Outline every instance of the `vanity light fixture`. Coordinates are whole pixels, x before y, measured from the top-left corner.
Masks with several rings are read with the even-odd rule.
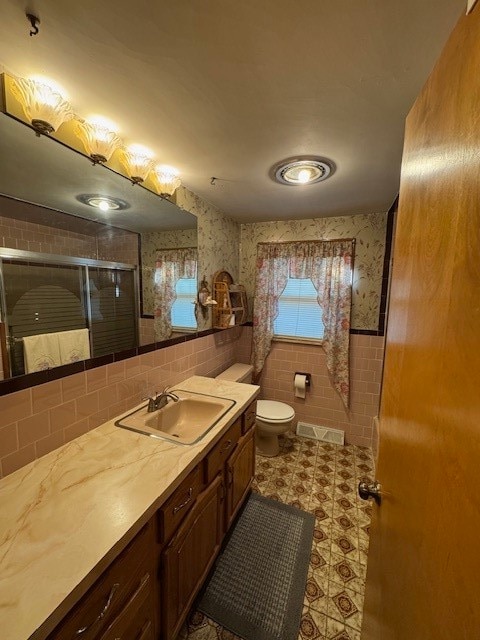
[[[26,79],[0,73],[0,111],[7,115],[33,127],[39,137],[41,134],[49,135],[66,146],[89,158],[95,164],[105,165],[114,172],[127,178],[134,184],[142,184],[148,191],[169,199],[181,185],[181,181],[178,170],[168,165],[154,166],[154,153],[146,147],[136,144],[125,146],[119,135],[115,124],[102,116],[91,116],[84,119],[75,115],[62,87],[48,77],[36,76]],[[69,122],[57,135],[57,130],[67,121]]]
[[[65,122],[73,118],[74,114],[70,105],[58,89],[58,85],[54,85],[53,82],[43,79],[33,79],[15,78],[12,84],[12,91],[17,99],[20,103],[27,119],[31,124],[39,137],[41,134],[48,135],[54,132]]]
[[[141,145],[133,144],[123,150],[123,161],[129,177],[133,184],[140,184],[145,180],[152,168],[153,153],[147,148]]]
[[[99,209],[104,212],[111,211],[118,211],[127,209],[131,206],[128,202],[119,198],[97,194],[81,194],[75,197],[76,199],[86,205]]]
[[[89,156],[94,164],[108,162],[115,151],[121,147],[122,143],[118,136],[115,125],[106,119],[96,116],[83,121],[78,120],[75,124],[75,133],[82,141]]]
[[[154,172],[156,177],[158,189],[160,195],[169,197],[172,196],[175,191],[181,184],[178,170],[173,167],[166,165],[157,165]]]
[[[273,180],[281,184],[292,186],[298,186],[314,184],[325,180],[333,174],[335,170],[335,165],[331,160],[315,156],[303,156],[299,157],[291,158],[286,159],[272,167],[270,174]]]

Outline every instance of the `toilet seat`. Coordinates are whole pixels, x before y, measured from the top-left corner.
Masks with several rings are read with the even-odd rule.
[[[257,418],[265,422],[272,423],[282,423],[291,421],[295,415],[294,409],[287,404],[282,402],[267,400],[258,400],[257,405],[256,414]]]

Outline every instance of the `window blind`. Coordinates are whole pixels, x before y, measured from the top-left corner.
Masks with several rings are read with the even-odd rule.
[[[172,325],[174,329],[195,329],[197,325],[194,310],[195,308],[193,302],[195,301],[197,293],[197,282],[196,278],[181,278],[177,281],[176,288],[177,297],[171,309],[171,315]]]
[[[317,301],[317,293],[310,278],[299,279],[289,278],[286,286],[279,299],[279,312],[274,324],[274,336],[283,337],[311,339],[323,339],[324,327],[322,321],[322,310]]]

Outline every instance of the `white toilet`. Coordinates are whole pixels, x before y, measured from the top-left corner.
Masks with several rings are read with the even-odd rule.
[[[288,431],[292,424],[295,417],[294,409],[287,404],[282,402],[267,400],[257,400],[256,419],[256,443],[257,453],[263,456],[272,457],[278,455],[279,451],[279,447],[278,436]],[[227,380],[244,383],[251,383],[252,379],[253,367],[247,364],[236,363],[217,376],[217,379]]]
[[[279,451],[279,445],[278,436],[287,432],[290,428],[295,417],[295,412],[293,408],[287,404],[282,402],[267,400],[257,400],[256,419],[256,442],[257,452],[261,455],[271,457],[278,455]]]

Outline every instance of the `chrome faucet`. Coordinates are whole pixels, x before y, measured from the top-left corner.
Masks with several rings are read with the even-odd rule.
[[[179,399],[177,395],[172,392],[169,392],[167,387],[161,394],[155,393],[155,396],[149,397],[148,400],[147,412],[150,413],[158,410],[166,406],[170,397],[174,402],[178,402]]]

